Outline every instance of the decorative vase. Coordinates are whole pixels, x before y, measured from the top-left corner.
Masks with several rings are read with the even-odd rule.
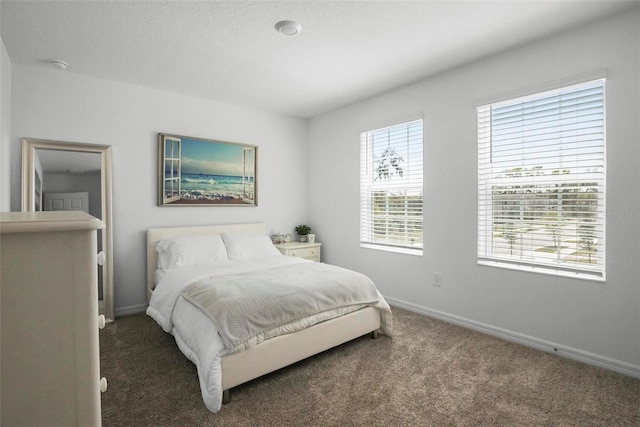
[[[299,241],[302,242],[307,242],[307,235],[300,235],[299,237]]]

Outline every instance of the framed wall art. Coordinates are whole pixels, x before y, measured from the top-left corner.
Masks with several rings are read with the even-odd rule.
[[[238,143],[158,133],[158,206],[257,206],[257,146]]]

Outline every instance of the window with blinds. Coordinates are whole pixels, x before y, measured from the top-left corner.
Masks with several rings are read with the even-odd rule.
[[[520,98],[478,107],[478,263],[576,277],[604,280],[605,270],[605,83],[603,79]]]
[[[423,242],[423,122],[422,119],[361,133],[360,237],[361,246],[378,249],[414,254],[422,254]]]

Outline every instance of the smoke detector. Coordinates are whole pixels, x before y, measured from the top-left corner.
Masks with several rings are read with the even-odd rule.
[[[278,32],[286,36],[292,36],[296,35],[300,33],[302,28],[300,24],[294,21],[290,20],[283,20],[276,23],[275,27]]]
[[[51,59],[47,62],[53,66],[62,70],[66,70],[68,66],[68,63],[62,60],[55,59]]]

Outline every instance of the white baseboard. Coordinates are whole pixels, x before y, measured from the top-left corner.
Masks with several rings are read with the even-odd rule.
[[[114,309],[114,314],[116,318],[122,316],[123,316],[145,312],[148,305],[146,304],[140,304],[136,305],[126,307],[118,308]]]
[[[636,378],[640,378],[640,366],[609,358],[596,354],[558,344],[512,331],[468,319],[454,315],[420,306],[412,303],[384,296],[388,303],[408,310],[483,333],[550,353],[582,362]]]

